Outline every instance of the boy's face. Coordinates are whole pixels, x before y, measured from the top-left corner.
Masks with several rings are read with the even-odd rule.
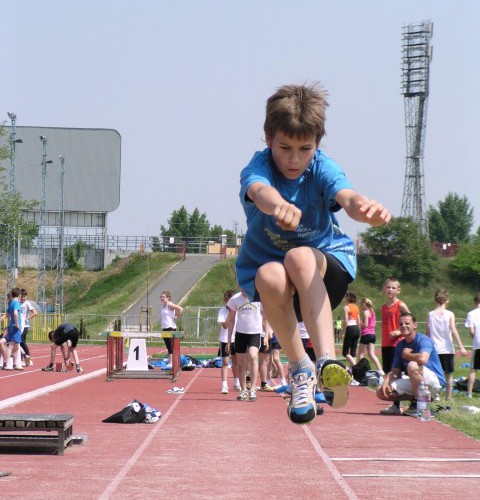
[[[396,297],[400,292],[400,286],[398,282],[392,281],[387,281],[384,286],[383,289],[384,293],[389,297]]]
[[[303,139],[289,137],[279,130],[273,137],[266,136],[266,143],[271,150],[273,158],[278,169],[287,179],[297,179],[302,175],[310,164],[317,148],[317,143],[315,138]]]

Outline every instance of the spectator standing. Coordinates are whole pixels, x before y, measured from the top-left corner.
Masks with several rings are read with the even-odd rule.
[[[449,296],[447,290],[439,289],[434,293],[434,300],[436,308],[428,313],[428,318],[426,331],[427,335],[431,338],[439,355],[440,360],[446,380],[446,400],[448,401],[452,399],[453,380],[455,349],[453,341],[454,338],[461,352],[462,356],[466,356],[467,352],[462,343],[455,324],[455,314],[451,311],[447,310],[447,306],[449,301]]]
[[[38,313],[29,300],[26,299],[28,294],[26,289],[21,289],[20,295],[20,299],[21,311],[24,322],[22,336],[21,347],[23,350],[24,356],[25,366],[30,366],[34,364],[31,358],[30,353],[29,347],[27,343],[27,336],[29,331],[30,325],[30,320],[38,314]]]
[[[472,355],[471,359],[470,370],[467,381],[467,396],[471,398],[476,377],[476,372],[480,367],[480,292],[477,292],[474,298],[475,309],[474,309],[467,314],[465,325],[469,330],[470,334],[472,337]]]

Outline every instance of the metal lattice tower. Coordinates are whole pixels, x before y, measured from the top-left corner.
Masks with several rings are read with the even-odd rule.
[[[429,67],[432,56],[432,48],[429,43],[432,36],[433,24],[430,20],[419,23],[410,24],[402,28],[402,91],[404,98],[406,141],[407,153],[403,196],[401,212],[402,216],[411,218],[418,223],[422,234],[428,235],[428,224],[426,213],[424,170],[423,162],[427,111],[427,103],[429,92]]]
[[[58,235],[58,244],[57,269],[55,303],[58,308],[57,313],[62,314],[64,306],[64,165],[65,159],[63,155],[59,156],[61,166],[60,175],[60,196],[59,219],[59,224],[57,229]]]
[[[41,195],[40,218],[40,223],[38,241],[38,263],[37,286],[36,302],[43,308],[43,312],[47,313],[46,306],[46,168],[47,164],[51,164],[52,160],[47,160],[47,137],[43,136],[39,136],[43,145],[42,166],[42,186]]]
[[[5,301],[4,305],[6,310],[7,302],[7,297],[9,292],[16,284],[17,260],[17,235],[14,227],[10,227],[8,233],[8,250],[6,253],[6,260],[5,265],[6,273],[5,280],[6,286]],[[16,144],[24,142],[20,139],[16,139],[16,114],[9,112],[7,114],[11,121],[10,148],[10,160],[9,183],[9,190],[13,195],[16,191]]]

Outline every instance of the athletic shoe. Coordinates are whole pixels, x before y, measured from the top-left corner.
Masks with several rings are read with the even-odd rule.
[[[256,390],[254,389],[252,389],[248,391],[249,402],[250,401],[256,401],[257,399]]]
[[[339,408],[345,406],[348,400],[348,387],[352,380],[352,377],[343,363],[334,360],[326,359],[328,360],[320,359],[317,364],[317,382],[323,393],[328,404],[334,408]]]
[[[223,388],[222,386],[221,393],[222,394],[228,394],[228,391],[229,393],[228,387],[224,386]]]
[[[83,373],[84,370],[82,369],[84,368],[78,367],[77,369],[77,373]]]
[[[54,367],[52,366],[47,366],[43,368],[41,368],[41,371],[48,372],[52,372],[54,371]]]
[[[317,390],[315,394],[315,402],[318,403],[327,403],[327,401],[323,393],[323,392]]]
[[[13,369],[14,368],[4,365],[3,368],[3,370],[12,371]]]
[[[233,386],[233,389],[236,391],[241,392],[241,386],[238,384],[237,384]]]
[[[239,395],[238,395],[236,399],[240,401],[248,401],[249,399],[249,394],[247,390],[242,390]]]
[[[284,393],[291,394],[291,387],[288,385],[281,385],[277,387],[273,390],[277,393]]]
[[[380,414],[385,415],[401,415],[402,413],[400,407],[394,404],[391,405],[381,410],[380,409]]]
[[[267,385],[262,386],[258,387],[257,388],[258,391],[269,392],[274,392],[275,390],[275,389],[267,384]]]
[[[409,408],[403,412],[403,415],[415,417],[419,417],[420,415],[419,411],[418,411],[416,402],[412,402]]]
[[[19,366],[20,365],[15,365],[14,368],[14,370],[23,371],[24,369],[21,365]]]
[[[292,394],[287,412],[291,421],[298,424],[306,424],[311,422],[315,419],[316,412],[315,396],[316,382],[312,370],[304,368],[296,371],[292,374],[291,381],[291,386]]]
[[[246,376],[246,389],[249,390],[252,388],[252,384],[250,376]]]

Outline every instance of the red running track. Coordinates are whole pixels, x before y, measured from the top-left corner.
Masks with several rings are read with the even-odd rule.
[[[33,346],[35,366],[22,372],[0,372],[1,413],[71,413],[75,415],[74,434],[87,437],[85,443],[68,448],[63,456],[4,452],[0,471],[8,471],[11,475],[0,478],[1,498],[13,495],[31,498],[107,499],[184,498],[287,498],[363,499],[418,498],[435,495],[469,498],[480,486],[480,443],[435,421],[424,423],[410,417],[382,416],[377,413],[385,405],[367,388],[353,387],[347,408],[336,410],[328,409],[309,426],[297,426],[288,422],[284,399],[276,393],[258,393],[258,402],[237,402],[235,392],[225,395],[220,394],[220,369],[199,369],[181,374],[175,385],[185,387],[184,395],[167,394],[172,382],[164,379],[105,381],[106,348],[97,346],[79,346],[84,373],[45,373],[38,370],[48,362],[48,346]],[[105,424],[100,421],[119,410],[135,398],[162,410],[162,419],[154,424]]]

